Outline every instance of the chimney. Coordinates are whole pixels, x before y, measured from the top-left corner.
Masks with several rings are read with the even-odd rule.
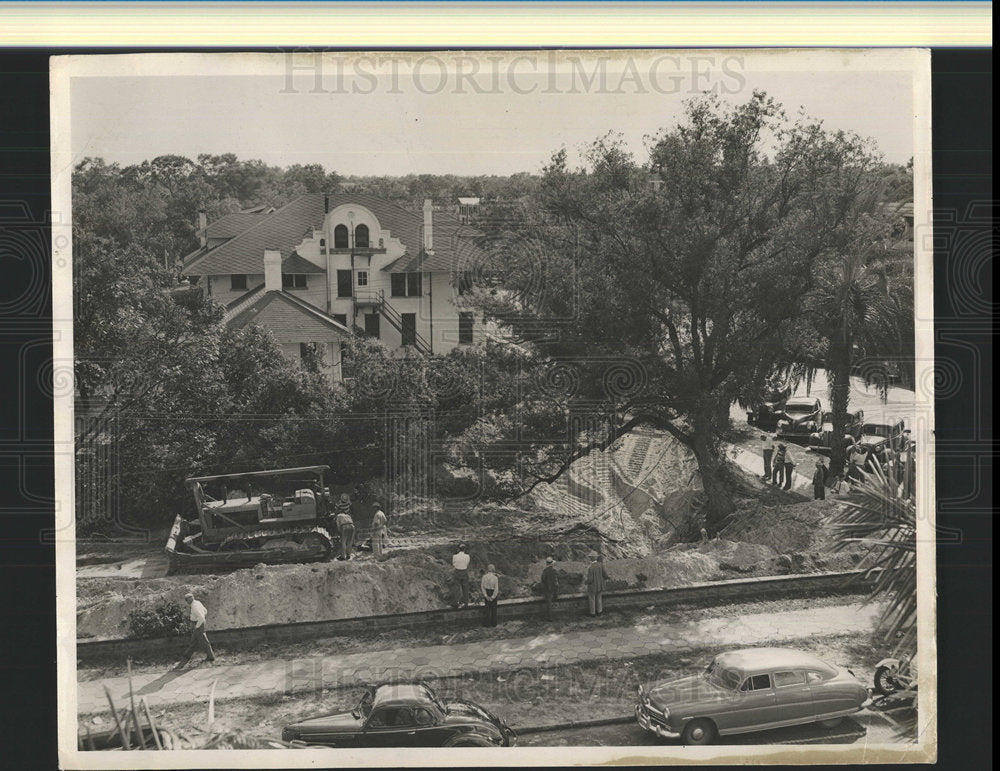
[[[198,229],[200,242],[200,246],[203,248],[207,247],[208,240],[207,233],[207,214],[205,209],[198,209]]]
[[[425,251],[429,253],[433,253],[433,204],[430,198],[424,200],[423,211],[423,246]]]
[[[265,292],[276,291],[282,290],[281,253],[279,250],[271,250],[269,249],[264,251],[264,265],[265,287]]]

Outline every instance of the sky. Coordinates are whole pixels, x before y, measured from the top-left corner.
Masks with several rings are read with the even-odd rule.
[[[166,153],[188,156],[229,153],[279,166],[316,163],[344,175],[403,175],[413,173],[473,175],[538,172],[556,150],[565,147],[576,162],[581,148],[609,132],[619,133],[636,156],[643,157],[644,138],[675,125],[682,117],[684,101],[708,89],[731,103],[746,102],[754,89],[763,89],[795,116],[800,110],[831,128],[849,130],[874,140],[887,161],[905,163],[914,153],[914,65],[920,61],[908,52],[665,50],[649,52],[577,52],[513,51],[486,53],[384,52],[380,54],[293,55],[221,54],[71,57],[71,145],[74,164],[88,156],[131,165]]]

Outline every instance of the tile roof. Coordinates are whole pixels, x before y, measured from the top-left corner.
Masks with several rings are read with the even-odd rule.
[[[188,275],[252,274],[263,272],[263,253],[266,248],[280,250],[284,259],[291,258],[296,247],[315,229],[321,228],[325,217],[324,194],[314,193],[302,196],[270,214],[238,214],[229,227],[236,229],[250,220],[250,224],[224,243],[210,249],[200,249],[187,257],[183,272]],[[481,233],[474,228],[461,225],[453,212],[434,212],[434,254],[421,257],[423,216],[384,199],[360,193],[339,193],[329,195],[328,211],[346,204],[353,204],[370,209],[383,228],[403,243],[407,250],[401,259],[419,259],[422,271],[448,271],[469,261],[479,251],[471,241]]]
[[[238,310],[236,314],[225,320],[230,327],[240,328],[252,323],[256,323],[268,329],[279,343],[334,341],[353,334],[347,327],[318,309],[284,291],[263,292],[254,300]]]
[[[231,238],[258,223],[264,214],[239,212],[226,215],[208,224],[206,230],[206,236],[211,239]]]
[[[433,237],[434,248],[432,253],[421,252],[414,254],[405,254],[381,269],[387,272],[399,272],[414,271],[455,273],[472,269],[483,264],[485,253],[478,245],[478,238],[482,235],[481,231],[469,226],[449,222],[438,223],[436,214]]]
[[[282,273],[295,274],[322,274],[326,272],[324,268],[318,266],[301,256],[297,252],[293,252],[289,257],[283,260],[281,268]]]

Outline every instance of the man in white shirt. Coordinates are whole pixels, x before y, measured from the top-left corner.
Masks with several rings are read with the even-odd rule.
[[[214,653],[206,633],[207,610],[201,602],[195,599],[193,593],[189,592],[184,595],[190,609],[189,621],[191,625],[191,640],[182,661],[178,664],[177,668],[185,667],[196,650],[201,649],[206,655],[205,661],[210,663],[215,661]]]
[[[493,564],[489,564],[486,572],[483,576],[481,582],[481,589],[484,599],[486,610],[486,624],[493,627],[497,626],[497,608],[499,588],[498,577]]]
[[[774,450],[774,440],[766,434],[762,434],[760,438],[761,447],[763,456],[764,470],[763,480],[767,481],[771,480],[772,472],[771,464]]]
[[[386,515],[383,511],[379,502],[372,502],[375,509],[371,524],[371,541],[373,553],[376,560],[382,561],[386,544],[387,530],[387,519]]]
[[[470,586],[468,570],[471,558],[466,552],[466,548],[465,544],[460,544],[457,552],[453,555],[452,562],[454,571],[453,576],[455,584],[455,591],[454,604],[458,607],[467,607],[469,602]]]

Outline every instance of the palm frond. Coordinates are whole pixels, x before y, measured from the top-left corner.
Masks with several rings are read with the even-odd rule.
[[[914,500],[903,496],[899,487],[875,466],[854,489],[855,496],[834,514],[829,524],[839,537],[835,549],[843,549],[852,544],[864,543],[871,548],[864,563],[876,570],[870,597],[886,601],[878,622],[878,628],[887,638],[896,638],[900,645],[915,643],[917,607],[916,560],[916,517]]]

